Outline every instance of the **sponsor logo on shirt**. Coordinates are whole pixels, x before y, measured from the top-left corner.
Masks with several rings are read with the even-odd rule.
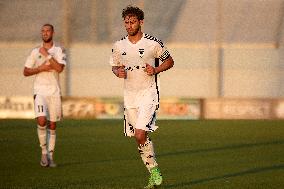
[[[139,56],[142,58],[144,55],[145,50],[143,49],[139,49]]]

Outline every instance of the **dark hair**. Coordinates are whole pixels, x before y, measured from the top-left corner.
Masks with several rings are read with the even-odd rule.
[[[45,24],[41,27],[48,26],[52,29],[53,32],[54,30],[54,26],[48,23]]]
[[[123,9],[122,13],[122,17],[124,20],[126,16],[136,16],[138,20],[144,20],[144,13],[140,8],[133,6],[130,5],[128,6],[127,7]]]

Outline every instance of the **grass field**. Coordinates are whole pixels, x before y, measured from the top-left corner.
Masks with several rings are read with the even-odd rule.
[[[158,121],[159,128],[157,132],[150,134],[155,146],[158,162],[163,173],[164,183],[160,188],[221,189],[279,189],[284,188],[284,121],[171,121]],[[57,135],[57,141],[55,158],[58,168],[43,168],[39,166],[40,154],[40,149],[38,144],[34,120],[0,120],[0,188],[12,188],[75,189],[84,188],[88,189],[109,188],[142,188],[146,185],[148,177],[147,171],[140,159],[134,140],[123,136],[123,122],[119,120],[65,120],[58,124]]]

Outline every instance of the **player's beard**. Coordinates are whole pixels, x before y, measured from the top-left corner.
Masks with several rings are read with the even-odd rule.
[[[53,38],[51,37],[50,37],[46,39],[43,37],[42,36],[42,40],[46,43],[47,43],[51,42]]]
[[[141,27],[140,26],[136,28],[135,27],[134,31],[128,31],[128,35],[130,36],[133,36],[137,35],[138,31],[139,32]]]

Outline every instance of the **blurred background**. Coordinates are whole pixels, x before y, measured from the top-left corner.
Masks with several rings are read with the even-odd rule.
[[[66,48],[68,55],[68,64],[65,70],[61,75],[61,83],[64,100],[64,107],[65,115],[77,115],[93,117],[121,118],[122,110],[123,81],[114,77],[109,64],[109,59],[113,42],[126,35],[121,16],[122,9],[130,4],[137,5],[145,11],[145,20],[143,31],[162,40],[168,48],[175,61],[174,68],[161,74],[161,114],[166,118],[175,118],[196,119],[205,118],[214,119],[225,118],[232,119],[237,118],[268,119],[284,119],[284,0],[174,0],[143,0],[103,0],[1,0],[0,8],[0,117],[5,118],[10,116],[15,117],[16,112],[22,112],[21,117],[31,117],[33,113],[32,106],[32,95],[33,77],[24,77],[22,73],[25,61],[32,48],[41,43],[40,30],[43,24],[50,23],[55,26],[55,41],[61,44]]]

